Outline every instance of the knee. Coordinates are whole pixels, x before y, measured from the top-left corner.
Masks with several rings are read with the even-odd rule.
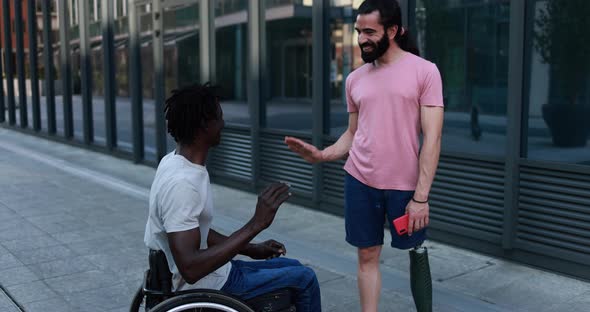
[[[318,283],[317,277],[314,270],[310,268],[305,266],[301,266],[298,270],[299,272],[299,276],[301,280],[301,285],[305,285],[307,286],[303,288],[308,288],[314,285],[317,285]]]
[[[302,266],[302,265],[299,260],[288,258],[281,257],[279,258],[275,258],[279,261],[285,266]]]
[[[381,247],[382,246],[374,246],[376,247],[360,248],[358,252],[359,265],[363,266],[365,265],[378,264],[380,255]]]

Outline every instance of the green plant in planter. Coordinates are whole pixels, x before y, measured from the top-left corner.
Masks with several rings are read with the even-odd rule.
[[[565,147],[585,146],[590,129],[590,108],[587,103],[589,99],[585,94],[590,74],[590,0],[547,0],[545,8],[537,12],[533,37],[534,46],[540,55],[543,62],[550,65],[550,94],[548,103],[544,104],[542,108],[543,117],[551,132],[554,145]]]

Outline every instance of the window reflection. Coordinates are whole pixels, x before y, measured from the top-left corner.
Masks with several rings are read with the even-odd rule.
[[[222,87],[224,98],[222,104],[224,112],[224,119],[230,124],[250,125],[250,120],[247,99],[247,81],[246,77],[248,68],[246,62],[248,53],[248,49],[247,20],[248,22],[247,0],[226,0],[215,2],[215,37],[216,83]]]
[[[311,132],[312,124],[311,104],[312,92],[312,21],[311,16],[312,4],[311,0],[288,1],[284,0],[267,0],[266,5],[266,63],[264,67],[267,72],[264,90],[264,97],[266,104],[266,110],[265,127]]]
[[[415,4],[415,29],[410,29],[416,36],[423,57],[437,64],[443,78],[444,98],[446,107],[443,136],[443,151],[461,152],[501,156],[505,154],[508,62],[509,14],[510,4],[508,0],[480,0],[462,1],[440,0],[417,0]]]
[[[590,13],[590,2],[581,0],[528,1],[526,58],[525,67],[526,84],[525,95],[525,107],[528,107],[528,120],[523,128],[528,130],[525,136],[528,158],[534,159],[583,164],[590,164],[590,149],[586,147],[590,130],[590,57],[590,32],[590,19],[587,18]]]
[[[171,94],[172,90],[195,83],[200,81],[200,57],[199,16],[199,2],[176,6],[164,9],[163,24],[164,22],[164,65],[165,93],[167,98]],[[176,143],[170,135],[167,135],[167,146],[169,151],[175,149]]]
[[[72,93],[72,108],[74,123],[74,138],[81,140],[83,135],[82,131],[82,114],[81,83],[81,59],[80,36],[80,26],[78,1],[70,1],[67,5],[69,14],[68,18],[70,27],[69,30],[69,57],[71,64],[71,84],[70,89]]]
[[[330,12],[330,30],[331,34],[330,55],[330,105],[329,110],[330,114],[328,130],[328,134],[334,136],[340,136],[348,126],[348,115],[346,103],[345,88],[345,82],[348,75],[354,70],[364,64],[360,56],[360,49],[357,43],[357,38],[354,29],[354,24],[356,20],[357,9],[361,1],[345,0],[332,0]]]

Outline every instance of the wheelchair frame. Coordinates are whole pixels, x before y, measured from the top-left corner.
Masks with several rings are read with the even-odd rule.
[[[143,303],[145,312],[175,312],[187,310],[196,311],[253,312],[294,312],[295,308],[292,301],[292,292],[288,289],[282,289],[253,298],[245,302],[231,295],[218,290],[202,289],[198,289],[175,292],[165,289],[171,285],[171,273],[169,272],[167,262],[164,255],[161,251],[150,251],[150,268],[144,274],[143,283],[134,296],[129,312],[140,312]],[[150,280],[154,280],[156,278],[158,285],[163,287],[164,289],[153,289],[150,284]],[[282,304],[277,308],[275,303],[282,301],[289,300],[288,306]],[[150,276],[154,274],[157,276]]]

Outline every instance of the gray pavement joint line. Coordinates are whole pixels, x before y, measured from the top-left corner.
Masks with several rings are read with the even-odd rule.
[[[68,164],[68,163],[63,160],[46,155],[42,155],[32,150],[16,146],[9,143],[4,143],[0,148],[7,150],[14,153],[43,163],[76,176],[90,180],[101,185],[108,186],[116,191],[120,191],[140,199],[149,198],[149,191],[144,188],[123,181],[108,175],[95,171]]]
[[[462,276],[485,269],[491,267],[495,265],[494,263],[487,263],[486,265],[470,270],[464,272],[445,278],[441,278],[437,279],[437,282],[445,282]]]
[[[0,292],[4,293],[4,295],[8,298],[12,305],[19,310],[19,311],[24,312],[25,310],[12,296],[8,291],[9,290],[5,289],[0,283]]]
[[[149,198],[149,191],[145,188],[125,182],[117,178],[84,168],[69,164],[60,159],[38,153],[32,150],[5,143],[0,148],[4,149],[28,158],[39,161],[47,165],[76,176],[88,179],[98,184],[109,187],[115,191],[130,195],[143,200]],[[314,264],[333,272],[355,276],[357,267],[355,260],[343,258],[332,253],[317,249],[310,248],[309,244],[269,231],[264,231],[260,236],[278,239],[284,242],[295,254],[304,255]],[[434,297],[442,304],[452,306],[462,311],[510,311],[499,306],[462,294],[449,290],[436,287],[434,291]],[[409,284],[406,276],[387,270],[383,270],[383,286],[389,289],[409,294]],[[239,221],[228,217],[217,215],[216,220],[216,226],[226,230],[237,229],[242,225]]]

